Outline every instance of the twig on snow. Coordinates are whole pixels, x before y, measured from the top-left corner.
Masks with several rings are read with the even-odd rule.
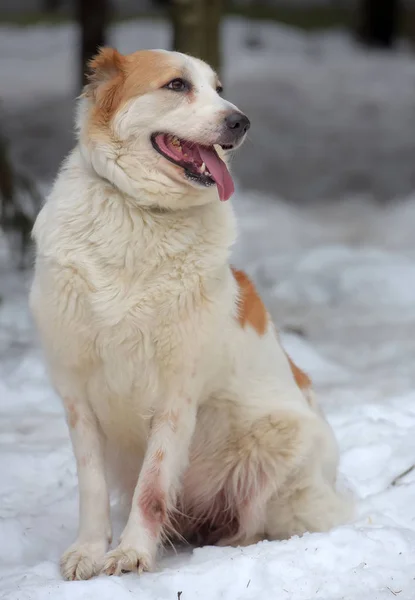
[[[396,591],[393,590],[387,586],[386,586],[389,591],[395,596],[396,596],[402,592],[402,590]]]
[[[415,469],[415,464],[414,464],[393,479],[390,485],[392,486],[396,486],[400,480],[410,473]]]

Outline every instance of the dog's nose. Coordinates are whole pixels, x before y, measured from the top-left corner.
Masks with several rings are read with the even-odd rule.
[[[238,135],[242,135],[246,133],[250,126],[250,122],[247,116],[242,113],[236,111],[229,114],[225,117],[225,121],[227,128],[231,130]]]

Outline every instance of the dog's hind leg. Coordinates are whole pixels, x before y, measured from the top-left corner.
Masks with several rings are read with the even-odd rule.
[[[302,478],[293,483],[291,494],[280,497],[276,494],[269,502],[267,507],[266,534],[267,539],[286,539],[294,535],[301,535],[307,532],[324,532],[346,522],[353,516],[353,504],[350,498],[338,492],[333,484],[323,479],[320,473],[314,474],[304,473]]]
[[[238,459],[227,480],[228,492],[237,507],[239,528],[231,538],[222,540],[220,544],[245,545],[268,535],[267,528],[268,505],[272,497],[283,495],[298,473],[307,469],[311,457],[315,454],[318,443],[318,423],[315,417],[308,418],[303,415],[298,415],[293,411],[282,411],[262,418],[253,424],[249,432],[241,435],[237,454]]]
[[[228,427],[226,423],[226,411],[221,424],[216,427],[216,435],[206,426],[213,417],[213,408],[204,410],[200,416],[204,425],[204,431],[199,423],[191,458],[191,465],[185,479],[185,506],[198,522],[211,529],[216,538],[213,542],[222,545],[246,545],[269,536],[268,524],[270,517],[269,507],[274,498],[286,498],[292,495],[292,486],[310,476],[321,459],[322,436],[324,432],[319,416],[288,409],[264,416],[246,427],[246,423],[228,417]],[[304,507],[312,512],[313,498],[304,498]],[[209,440],[209,432],[213,440]]]

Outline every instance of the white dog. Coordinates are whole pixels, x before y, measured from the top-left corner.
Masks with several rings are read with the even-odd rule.
[[[227,261],[236,230],[229,198],[234,188],[225,161],[225,154],[242,143],[250,123],[247,117],[220,96],[221,86],[215,73],[201,60],[162,50],[142,51],[126,56],[106,47],[91,61],[91,75],[80,102],[77,145],[64,163],[50,195],[37,220],[34,231],[37,247],[36,269],[30,301],[44,347],[53,383],[64,404],[78,470],[81,520],[77,539],[61,559],[62,575],[68,579],[86,579],[98,573],[150,570],[164,538],[171,535],[203,543],[248,544],[262,538],[277,539],[309,531],[324,531],[348,518],[349,504],[335,489],[338,452],[332,431],[317,408],[308,377],[287,358],[274,327],[254,287],[243,272],[232,270]],[[118,546],[107,554],[111,539],[109,475],[129,497],[129,517]]]

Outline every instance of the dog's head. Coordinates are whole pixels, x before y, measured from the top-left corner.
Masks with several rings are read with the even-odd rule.
[[[155,204],[167,208],[185,207],[187,203],[200,204],[218,196],[222,200],[227,200],[233,192],[233,183],[226,164],[226,155],[242,143],[250,124],[249,119],[233,105],[221,97],[222,88],[217,76],[209,66],[200,60],[179,53],[160,50],[139,51],[125,56],[113,49],[103,48],[90,64],[90,83],[84,88],[78,122],[80,142],[83,154],[98,173],[122,190],[145,204]],[[216,188],[217,194],[211,195]]]

